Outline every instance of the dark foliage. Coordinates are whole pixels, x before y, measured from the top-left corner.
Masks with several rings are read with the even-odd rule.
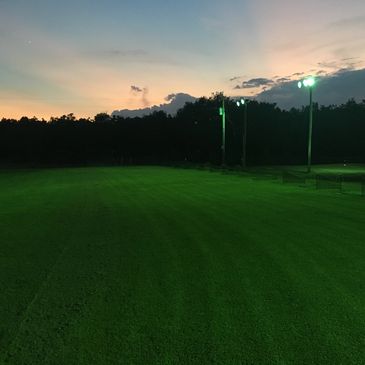
[[[104,113],[97,114],[94,119],[76,119],[73,114],[66,115],[47,121],[24,117],[19,120],[5,119],[0,120],[0,164],[47,165],[129,164],[157,164],[183,161],[220,164],[221,158],[221,121],[218,111],[222,101],[222,94],[216,94],[209,98],[201,98],[193,103],[188,103],[173,117],[167,115],[163,112],[156,112],[142,118],[130,118],[112,117]],[[281,110],[273,104],[251,101],[247,107],[248,119],[247,157],[249,165],[268,164],[304,164],[306,160],[308,132],[308,108]],[[365,101],[358,103],[350,99],[346,104],[338,106],[314,106],[313,145],[313,163],[356,162],[365,162]],[[225,98],[227,120],[226,134],[227,142],[227,162],[232,165],[239,164],[241,159],[244,109],[238,108],[232,99]]]

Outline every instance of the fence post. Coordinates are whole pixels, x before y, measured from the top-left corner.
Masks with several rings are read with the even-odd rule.
[[[319,185],[320,181],[319,183],[320,177],[321,176],[317,174],[316,177],[316,188],[318,191],[319,187]]]
[[[343,193],[342,185],[343,181],[343,175],[341,175],[343,174],[339,175],[339,192],[342,193]]]

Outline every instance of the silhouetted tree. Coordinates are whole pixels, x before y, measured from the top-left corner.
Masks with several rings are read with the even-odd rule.
[[[95,123],[104,123],[111,122],[112,120],[111,116],[109,114],[105,113],[99,113],[95,115],[94,119]]]
[[[188,161],[196,163],[221,163],[221,147],[222,125],[219,110],[223,97],[222,93],[215,93],[208,98],[204,97],[187,104],[172,117],[161,111],[139,118],[110,117],[107,113],[98,113],[93,119],[85,118],[77,119],[73,113],[51,118],[48,122],[42,119],[23,117],[18,120],[3,118],[0,122],[0,163],[43,164],[80,164],[85,165],[90,163],[115,164],[154,164],[177,161]],[[248,118],[247,158],[249,165],[264,164],[302,164],[306,162],[306,154],[308,134],[308,107],[294,108],[287,111],[279,109],[276,104],[251,101],[247,108]],[[365,99],[358,103],[351,99],[342,105],[314,106],[313,143],[313,163],[341,162],[345,160],[349,162],[365,162]],[[234,100],[225,97],[226,114],[227,162],[231,164],[239,164],[241,159],[244,109],[236,106]]]

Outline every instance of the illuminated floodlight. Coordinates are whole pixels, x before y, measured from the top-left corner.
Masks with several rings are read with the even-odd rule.
[[[246,155],[247,135],[247,108],[250,101],[249,99],[245,100],[244,98],[240,98],[242,99],[236,101],[236,105],[239,107],[243,106],[244,112],[243,131],[242,138],[243,136],[242,151],[242,168],[246,170],[247,165],[246,160],[247,160]]]
[[[298,88],[302,88],[303,86],[309,89],[309,123],[308,144],[308,148],[307,152],[308,152],[307,172],[310,173],[311,171],[312,148],[312,135],[313,113],[313,101],[312,97],[313,91],[313,86],[315,85],[316,81],[314,77],[310,76],[303,80],[298,82]]]
[[[219,115],[222,116],[223,114],[223,109],[221,106],[219,109]]]
[[[313,87],[315,85],[315,81],[314,77],[309,77],[303,80],[304,81],[299,81],[298,83],[298,87],[301,88],[303,87],[301,86],[308,87]]]
[[[310,87],[314,86],[315,83],[315,79],[312,77],[310,77],[306,79],[307,81],[307,86]]]

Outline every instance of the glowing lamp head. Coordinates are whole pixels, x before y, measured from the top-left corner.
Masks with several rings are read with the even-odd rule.
[[[315,81],[314,77],[309,77],[303,80],[304,81],[299,81],[298,83],[298,87],[301,88],[304,86],[305,87],[313,87],[315,85]]]
[[[240,105],[240,101],[237,101],[236,103],[239,108]]]
[[[315,82],[315,79],[312,77],[310,77],[306,79],[307,83],[308,84],[305,86],[310,87],[314,86]]]

